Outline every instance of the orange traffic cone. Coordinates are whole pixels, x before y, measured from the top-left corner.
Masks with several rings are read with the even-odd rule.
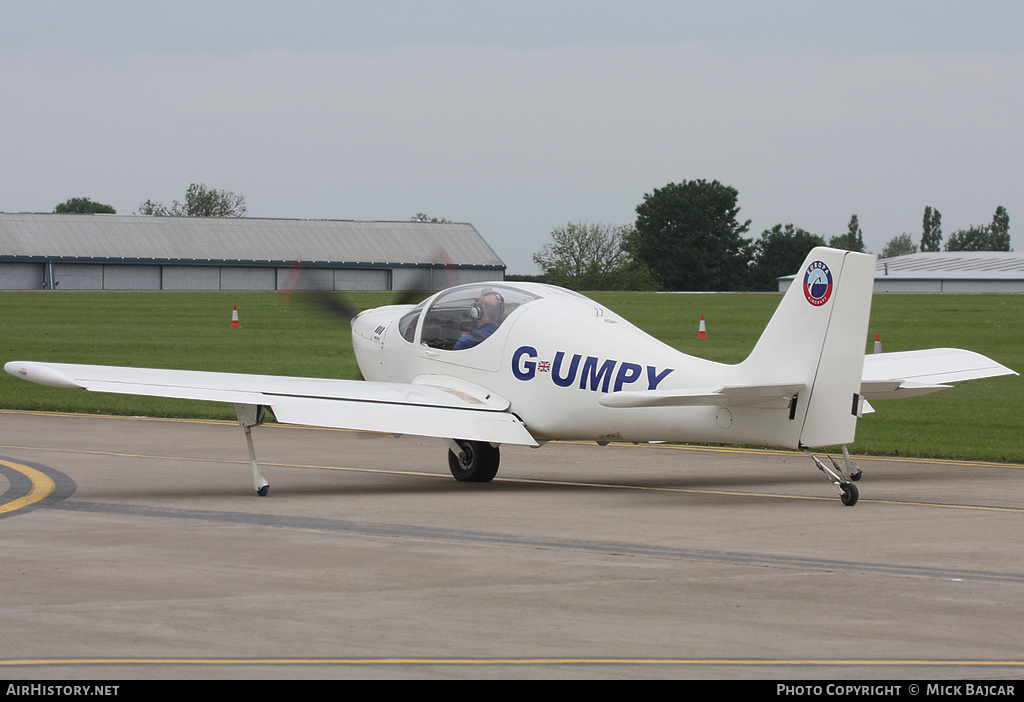
[[[699,326],[698,338],[707,338],[705,326],[705,320],[703,315],[701,315]]]
[[[874,344],[874,348],[873,352],[877,354],[882,352],[880,337],[880,334],[876,334],[876,338]]]
[[[237,310],[237,306],[233,306],[232,318],[231,325],[232,328],[237,328],[240,326],[238,316]]]

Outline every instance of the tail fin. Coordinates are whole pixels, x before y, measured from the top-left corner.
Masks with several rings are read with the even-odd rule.
[[[790,423],[793,448],[845,444],[853,441],[860,408],[860,390],[874,276],[875,256],[820,247],[810,252],[753,351],[742,365],[749,377],[766,378],[782,382],[803,382],[805,389],[798,394],[790,411]]]

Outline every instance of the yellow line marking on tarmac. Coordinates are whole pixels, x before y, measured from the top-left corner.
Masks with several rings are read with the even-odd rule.
[[[48,476],[40,471],[18,463],[0,460],[0,464],[25,475],[30,480],[32,487],[28,494],[0,506],[0,514],[9,513],[36,503],[48,497],[56,488],[54,481]]]
[[[70,412],[39,410],[28,410],[0,409],[0,414],[6,414],[59,417],[64,418],[81,418],[121,420],[165,421],[204,424],[218,424],[237,425],[237,421],[225,419],[197,418],[151,417],[145,416],[94,414]]]
[[[666,442],[648,442],[637,444],[629,442],[611,442],[609,446],[628,448],[654,447],[675,450],[722,453],[735,453],[759,455],[788,455],[799,458],[806,457],[803,452],[780,448],[670,443]],[[120,420],[158,421],[237,426],[237,421],[229,419],[160,417],[92,414],[71,412],[32,410],[0,409],[0,414],[14,414]],[[926,463],[1024,469],[1024,464],[978,460],[856,454],[851,457],[855,459],[917,463]],[[271,422],[261,426],[276,429],[351,432],[365,434],[377,434],[384,438],[393,435],[386,432],[373,432],[341,428],[283,424]],[[597,446],[596,442],[585,440],[556,440],[549,443],[591,446]],[[819,454],[833,454],[837,451],[814,450]]]
[[[806,454],[800,451],[777,448],[766,448],[718,445],[682,444],[656,442],[636,444],[622,442],[608,445],[623,447],[656,447],[661,449],[716,453],[730,453],[754,455],[767,455],[790,456],[796,458],[806,458]],[[998,462],[979,460],[877,455],[851,454],[851,459],[862,460],[949,465],[967,465],[981,467],[1013,468],[1024,469],[1024,464]],[[590,441],[558,441],[553,443],[561,443],[586,446],[595,443]],[[813,453],[820,455],[834,455],[840,452],[812,449]]]
[[[946,667],[969,668],[1024,667],[1024,661],[1018,660],[903,660],[881,659],[849,660],[807,659],[645,658],[414,658],[197,658],[68,658],[64,659],[16,659],[0,661],[0,667],[80,665],[166,665],[233,666],[256,665],[292,666],[313,665],[364,666],[429,665],[468,666],[548,666],[571,665],[715,666],[848,667]]]
[[[643,486],[516,478],[497,478],[502,482],[534,483],[548,485],[729,496],[738,496],[794,500],[833,501],[837,496],[807,496],[772,493]],[[651,444],[613,443],[614,447],[631,448],[656,447],[665,449],[717,453],[733,453],[763,455],[790,455],[796,458],[804,457],[803,453],[781,449],[658,443]],[[248,465],[248,461],[227,459],[190,458],[126,453],[121,452],[6,445],[0,445],[0,449],[45,451],[155,460],[185,460],[199,462],[213,462]],[[302,468],[421,477],[446,478],[447,474],[426,472],[316,465],[287,464],[260,462],[260,466],[273,467]],[[127,417],[36,411],[0,410],[0,414],[9,413],[50,415],[116,419],[133,419],[151,421],[169,421],[186,423],[238,425],[229,420],[147,417]],[[962,505],[862,498],[863,503],[984,511],[1020,513],[1023,509],[975,505]],[[1017,464],[939,459],[873,456],[853,456],[859,459],[963,465],[967,464],[983,467],[1024,468]],[[309,427],[273,423],[265,426],[280,429],[295,429],[308,428],[332,431],[352,431],[356,430]],[[551,443],[590,446],[594,442],[566,440]]]
[[[656,487],[633,485],[550,480],[533,478],[497,478],[496,482],[548,485],[554,486],[693,494],[809,501],[832,501],[838,498],[834,495],[814,496],[732,490],[718,490],[660,486]],[[249,465],[245,460],[150,455],[119,452],[10,445],[0,445],[1,450],[24,450],[83,454],[147,460],[168,460]],[[447,479],[449,474],[407,470],[365,468],[308,464],[261,462],[260,467],[312,469],[348,472]],[[864,498],[863,503],[995,512],[1021,513],[1024,509],[978,505],[958,505],[954,504],[872,499]],[[37,499],[44,499],[53,489],[51,480],[43,474],[26,467],[18,472],[32,471],[51,483],[50,491]],[[11,510],[16,508],[8,509],[0,508],[0,513]]]

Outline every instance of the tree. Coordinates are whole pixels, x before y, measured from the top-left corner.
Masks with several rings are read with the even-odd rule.
[[[632,234],[632,227],[578,222],[555,229],[552,233],[552,242],[543,246],[541,250],[532,256],[547,282],[578,290],[622,289],[636,285],[636,268],[631,265],[630,255],[623,247],[624,240]]]
[[[66,202],[56,205],[53,211],[54,213],[93,214],[116,214],[115,210],[112,206],[92,201],[92,200],[86,197],[84,198],[70,198]]]
[[[193,217],[241,217],[246,213],[245,195],[227,191],[210,189],[204,184],[193,183],[188,188],[184,205],[176,200],[170,208],[160,203],[148,200],[140,205],[139,214],[158,216]]]
[[[796,273],[810,250],[817,246],[824,246],[826,242],[822,237],[810,233],[791,224],[783,225],[779,223],[769,230],[763,231],[759,240],[754,241],[754,255],[750,270],[750,286],[751,290],[770,291],[778,291],[778,278]]]
[[[911,235],[908,233],[903,233],[889,241],[883,249],[881,254],[881,258],[889,258],[897,256],[915,253],[917,252],[917,247],[913,242]]]
[[[862,232],[859,226],[858,216],[854,213],[848,225],[848,233],[832,237],[829,242],[829,245],[835,248],[864,253],[865,250]]]
[[[936,209],[926,205],[923,220],[923,228],[920,248],[922,252],[937,252],[941,250],[941,241],[942,237],[941,228],[941,213]]]
[[[992,240],[993,250],[1004,251],[1010,251],[1009,216],[1003,206],[997,206],[991,226]]]
[[[409,221],[416,222],[445,223],[450,223],[450,220],[444,218],[430,217],[424,213],[418,213],[412,217]]]
[[[955,231],[948,239],[945,246],[945,250],[949,252],[976,251],[985,251],[992,250],[990,247],[990,228],[986,225],[981,225]]]
[[[973,226],[966,230],[960,230],[951,235],[946,244],[945,251],[1010,251],[1009,218],[1008,214],[1003,206],[998,206],[993,217],[993,222],[989,225]]]
[[[627,237],[626,246],[635,261],[646,266],[661,287],[671,290],[703,291],[744,289],[748,283],[748,266],[754,245],[742,236],[749,230],[750,221],[738,223],[737,191],[716,181],[695,180],[669,184],[646,195],[643,202],[636,207],[637,217],[634,233]]]

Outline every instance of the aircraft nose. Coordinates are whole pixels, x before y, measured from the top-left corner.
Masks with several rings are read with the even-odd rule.
[[[379,338],[380,332],[376,330],[383,326],[373,319],[373,315],[370,315],[366,312],[362,312],[351,319],[351,325],[353,332],[361,337],[372,340],[376,337]]]

